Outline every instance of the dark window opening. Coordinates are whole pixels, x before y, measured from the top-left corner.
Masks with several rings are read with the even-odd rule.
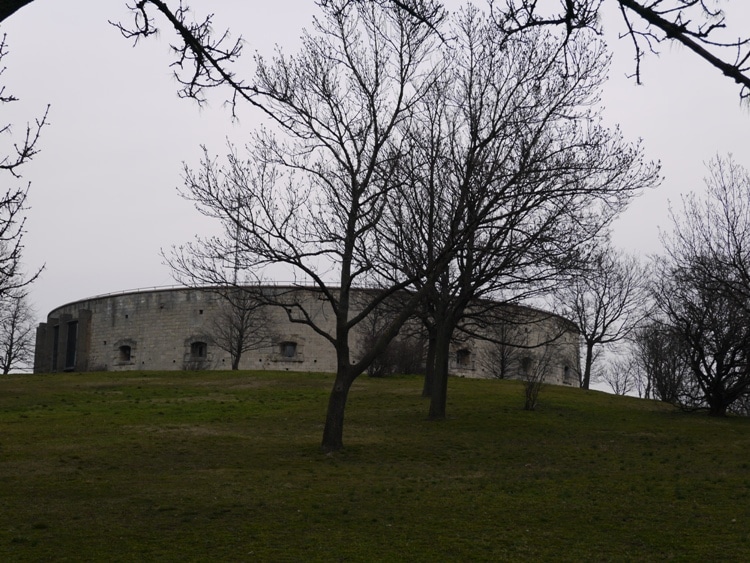
[[[563,369],[563,384],[565,384],[569,385],[573,384],[572,376],[570,367],[566,365]]]
[[[192,342],[190,349],[190,354],[192,359],[202,359],[206,358],[207,352],[207,344],[204,342]]]
[[[131,360],[132,351],[131,346],[125,345],[119,347],[119,362],[130,362]]]
[[[456,365],[466,367],[471,364],[471,352],[467,349],[459,349],[456,354]]]
[[[53,339],[52,362],[52,370],[56,371],[58,367],[59,342],[59,325],[55,325],[53,329]]]
[[[67,332],[66,348],[65,365],[65,369],[74,369],[76,362],[77,327],[78,323],[77,321],[72,321],[68,323]]]
[[[296,354],[297,348],[297,344],[294,342],[282,342],[280,345],[280,353],[282,357],[287,358],[294,358]]]

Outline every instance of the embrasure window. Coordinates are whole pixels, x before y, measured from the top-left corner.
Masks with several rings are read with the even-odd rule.
[[[280,353],[282,357],[287,358],[291,358],[295,357],[297,349],[297,345],[295,342],[291,342],[287,341],[280,344]]]
[[[132,350],[131,346],[127,345],[119,346],[119,353],[118,360],[121,362],[130,362],[131,360]]]
[[[459,366],[469,366],[471,362],[471,352],[467,349],[459,349],[456,354],[456,364]]]
[[[204,342],[193,342],[190,347],[190,354],[192,359],[202,359],[206,358],[207,352],[207,344]]]

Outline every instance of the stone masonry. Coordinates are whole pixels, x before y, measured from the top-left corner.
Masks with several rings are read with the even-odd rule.
[[[34,372],[156,370],[231,369],[231,356],[213,343],[212,330],[221,305],[221,298],[209,288],[171,288],[128,292],[85,299],[56,308],[37,329]],[[572,385],[577,381],[579,337],[576,327],[564,319],[536,309],[514,306],[515,316],[520,312],[527,321],[514,326],[512,338],[495,336],[489,340],[517,341],[518,347],[500,346],[477,336],[460,338],[452,344],[451,375],[470,377],[520,377],[532,366],[545,364],[545,380],[551,383]],[[255,369],[289,371],[334,372],[336,368],[335,352],[331,344],[307,326],[289,322],[286,310],[270,306],[265,313],[266,322],[272,326],[272,337],[265,348],[244,353],[239,368],[247,370]],[[307,308],[314,311],[318,321],[325,325],[329,316],[314,290],[299,288]],[[484,328],[492,337],[498,328]]]

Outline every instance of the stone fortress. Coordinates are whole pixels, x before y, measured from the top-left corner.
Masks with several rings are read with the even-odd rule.
[[[225,300],[212,288],[187,288],[182,287],[133,291],[94,297],[70,303],[54,309],[37,329],[34,372],[156,370],[231,369],[231,355],[215,342],[214,333]],[[523,322],[514,322],[510,338],[507,326],[487,325],[482,329],[495,341],[489,341],[476,335],[458,337],[451,345],[450,373],[455,376],[484,378],[499,377],[522,377],[542,365],[544,381],[555,384],[576,385],[579,366],[579,332],[574,324],[558,316],[537,309],[515,306],[502,306],[513,309],[514,318],[523,318]],[[322,372],[334,372],[337,365],[333,346],[308,326],[289,321],[286,311],[279,307],[265,306],[263,320],[270,326],[268,341],[260,348],[243,353],[238,369]],[[313,288],[285,287],[285,291],[299,292],[302,298],[312,305],[319,299]],[[363,334],[352,347],[354,354],[367,342]],[[326,312],[318,305],[324,324]],[[498,341],[519,343],[510,346]]]

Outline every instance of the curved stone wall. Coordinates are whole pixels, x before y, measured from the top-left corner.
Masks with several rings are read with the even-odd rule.
[[[34,372],[217,369],[231,369],[231,355],[216,344],[214,333],[224,299],[211,289],[172,288],[128,292],[85,299],[56,308],[38,328]],[[492,323],[481,330],[495,343],[476,336],[459,338],[453,343],[450,370],[453,375],[469,377],[518,377],[532,369],[544,368],[547,382],[574,385],[577,381],[579,342],[576,327],[562,318],[535,309],[513,306],[514,316],[525,320],[513,324],[510,337],[508,327]],[[337,365],[332,345],[306,325],[290,322],[284,309],[268,306],[263,313],[264,322],[270,327],[268,340],[261,348],[243,353],[239,369],[250,369],[334,372]],[[320,310],[318,320],[323,322],[328,317],[315,291],[310,289],[286,287],[303,299],[309,310]],[[367,342],[364,335],[353,347],[354,353]],[[518,342],[518,346],[503,345],[498,342]],[[424,343],[416,341],[412,345],[423,347]]]

